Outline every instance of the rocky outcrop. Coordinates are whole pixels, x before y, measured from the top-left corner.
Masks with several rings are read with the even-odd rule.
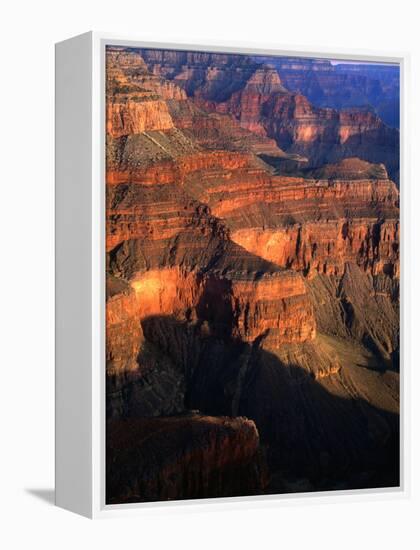
[[[281,271],[265,275],[257,275],[252,278],[240,273],[233,273],[228,279],[222,278],[217,274],[209,277],[197,312],[220,331],[222,327],[225,337],[249,343],[257,342],[267,348],[280,348],[284,343],[309,341],[315,336],[315,325],[313,312],[302,277],[293,273]]]
[[[195,95],[195,99],[198,104],[210,110],[225,114],[227,113],[232,114],[238,119],[241,126],[242,127],[252,132],[264,136],[268,135],[262,121],[262,112],[265,104],[273,94],[285,94],[286,92],[281,83],[278,75],[274,68],[262,65],[256,67],[254,71],[247,80],[244,81],[242,88],[234,92],[227,101],[221,102],[214,100],[214,95],[200,89]]]
[[[184,91],[173,83],[157,78],[149,72],[141,56],[135,52],[125,51],[118,48],[111,48],[107,53],[107,86],[106,119],[107,123],[106,127],[107,133],[114,138],[150,131],[170,130],[174,127],[166,101],[170,99],[183,99],[187,96]]]
[[[173,128],[173,123],[167,108],[166,103],[160,100],[153,100],[143,101],[129,100],[123,103],[116,102],[108,105],[107,120],[107,131],[113,137],[119,137],[134,134],[138,134],[146,131],[155,130],[165,130]]]
[[[259,437],[254,422],[244,418],[213,417],[193,414],[170,418],[125,420],[109,423],[107,430],[107,504],[162,500],[173,500],[259,494],[264,491],[267,476],[259,451]]]
[[[107,338],[107,375],[112,375],[132,371],[138,369],[137,357],[142,336],[141,326],[139,322],[137,314],[138,310],[138,301],[134,290],[129,287],[125,282],[113,277],[107,277],[107,295],[106,316]]]

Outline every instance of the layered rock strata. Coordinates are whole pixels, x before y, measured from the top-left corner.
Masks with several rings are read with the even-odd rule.
[[[352,108],[341,110],[313,106],[302,93],[288,91],[282,84],[278,72],[274,67],[243,56],[230,55],[227,60],[225,55],[198,53],[186,56],[184,52],[168,52],[142,49],[141,54],[150,70],[182,86],[198,105],[209,110],[233,115],[243,127],[261,135],[275,139],[279,147],[289,152],[307,157],[312,165],[336,161],[344,157],[356,156],[375,163],[385,163],[393,179],[399,180],[399,131],[385,125],[375,113],[368,109]]]
[[[399,193],[385,166],[354,158],[354,154],[392,166],[398,136],[370,112],[349,113],[313,107],[303,96],[286,91],[275,69],[244,56],[113,48],[108,53],[107,109],[107,391],[109,503],[329,488],[370,486],[397,483],[398,425],[399,283]],[[195,408],[207,416],[185,414]],[[293,173],[284,175],[285,162]]]
[[[264,490],[265,473],[259,456],[259,436],[254,423],[246,418],[231,418],[196,415],[144,420],[122,420],[111,425],[108,436],[107,455],[108,472],[107,497],[107,504],[160,500],[187,499],[227,496],[261,494]]]
[[[399,128],[399,83],[400,71],[398,65],[364,64],[357,64],[337,63],[333,65],[329,60],[288,58],[282,57],[270,58],[258,57],[258,61],[270,63],[276,68],[285,87],[290,91],[302,94],[318,107],[328,107],[339,109],[347,107],[372,108],[387,125]]]

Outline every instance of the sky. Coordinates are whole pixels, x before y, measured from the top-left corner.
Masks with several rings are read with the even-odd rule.
[[[398,64],[396,63],[374,62],[374,61],[344,60],[337,60],[331,59],[330,61],[332,65],[344,64],[355,65],[371,65],[392,66],[398,66]]]

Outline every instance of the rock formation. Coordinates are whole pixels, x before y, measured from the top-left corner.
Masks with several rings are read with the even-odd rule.
[[[265,476],[264,467],[259,454],[259,437],[254,422],[242,417],[231,418],[206,416],[194,414],[169,418],[131,419],[121,420],[112,424],[110,428],[107,451],[108,477],[111,481],[107,487],[109,503],[122,503],[161,500],[204,498],[216,496],[255,495],[264,491]]]
[[[398,172],[398,134],[371,113],[315,108],[304,96],[287,91],[274,67],[245,56],[115,48],[107,50],[106,235],[107,263],[107,502],[122,502],[277,492],[397,484],[399,313],[399,192],[387,168]]]
[[[231,114],[239,121],[241,126],[263,136],[275,139],[278,146],[290,153],[306,157],[312,166],[356,156],[371,162],[384,163],[394,180],[398,182],[399,174],[399,131],[389,127],[371,110],[350,105],[347,111],[313,106],[303,94],[285,88],[275,67],[276,63],[268,65],[246,56],[230,55],[226,60],[226,55],[198,53],[190,56],[182,52],[171,52],[170,57],[166,53],[143,49],[140,53],[151,71],[180,84],[197,105],[212,111]]]
[[[258,61],[271,63],[277,70],[284,86],[291,92],[297,92],[308,98],[310,102],[319,107],[330,107],[336,109],[342,109],[347,107],[370,108],[389,126],[399,128],[399,69],[397,65],[339,63],[333,64],[328,60],[295,58],[273,57],[268,58],[258,57]]]

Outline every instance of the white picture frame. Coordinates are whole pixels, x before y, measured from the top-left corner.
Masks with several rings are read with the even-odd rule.
[[[56,336],[56,505],[91,518],[100,518],[138,513],[155,507],[212,507],[275,506],[297,502],[303,498],[312,502],[392,498],[404,498],[409,495],[410,479],[410,366],[407,352],[409,333],[405,328],[409,318],[410,296],[408,273],[408,260],[410,248],[409,221],[410,182],[408,170],[408,90],[409,56],[405,53],[388,54],[372,51],[341,51],[317,48],[312,51],[294,46],[283,46],[221,43],[193,44],[171,44],[143,42],[102,33],[90,32],[56,44]],[[401,484],[399,488],[238,497],[192,501],[105,505],[105,150],[105,45],[254,54],[313,57],[399,63],[401,71],[401,154],[400,158],[401,182],[401,357],[402,368],[400,401],[401,443]]]

